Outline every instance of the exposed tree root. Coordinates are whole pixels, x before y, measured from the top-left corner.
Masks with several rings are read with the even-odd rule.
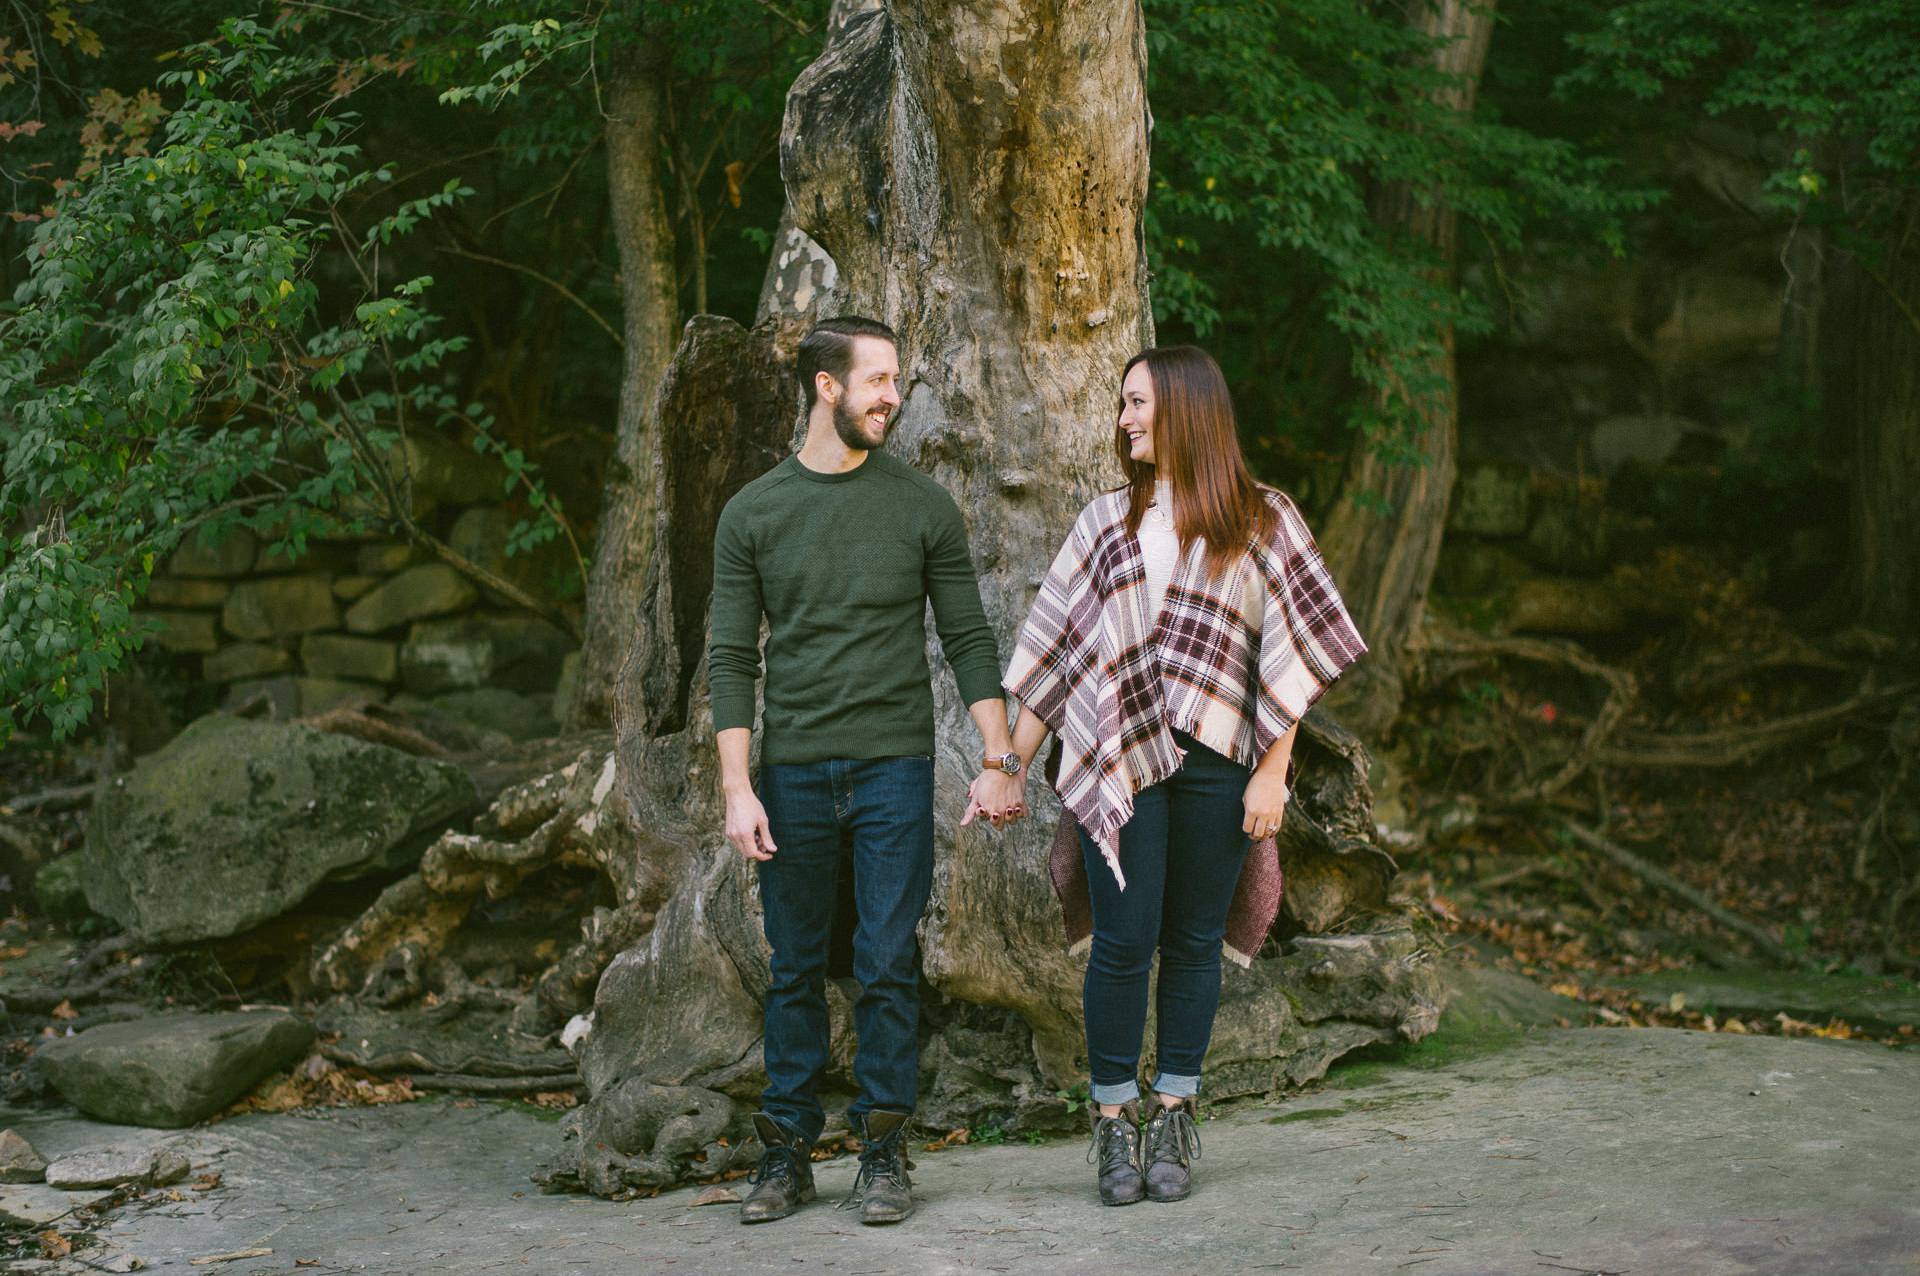
[[[593,981],[614,952],[644,932],[652,917],[646,906],[665,885],[646,865],[621,821],[607,811],[614,789],[614,762],[607,748],[587,748],[562,769],[504,790],[471,833],[447,832],[425,852],[417,872],[389,886],[351,926],[313,961],[310,973],[316,988],[358,994],[382,1005],[403,1004],[424,991],[427,971],[477,903],[510,895],[529,877],[552,866],[586,867],[602,872],[612,885],[619,907],[595,909],[582,923],[582,939],[541,975],[534,994],[516,1010],[516,1028],[540,1036],[590,1003]]]
[[[1630,673],[1598,661],[1576,644],[1562,640],[1488,636],[1431,623],[1421,630],[1420,647],[1429,676],[1444,676],[1431,666],[1441,664],[1446,675],[1489,660],[1506,657],[1571,668],[1606,683],[1610,691],[1601,709],[1589,723],[1568,759],[1552,774],[1507,795],[1509,803],[1525,804],[1553,797],[1605,755],[1603,744],[1624,719],[1637,697],[1637,682]]]
[[[1916,684],[1909,682],[1886,687],[1865,689],[1837,704],[1750,726],[1687,734],[1640,734],[1619,745],[1598,748],[1594,759],[1602,765],[1635,768],[1721,768],[1744,764],[1776,748],[1797,742],[1861,713],[1914,695]]]
[[[1705,894],[1615,843],[1572,821],[1563,821],[1563,827],[1581,844],[1604,855],[1640,878],[1697,909],[1720,925],[1746,937],[1776,962],[1786,967],[1797,967],[1803,959],[1786,948],[1761,926],[1731,912],[1713,901]]]

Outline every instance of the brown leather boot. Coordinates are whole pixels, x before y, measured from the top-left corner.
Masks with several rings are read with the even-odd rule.
[[[908,1171],[912,1166],[906,1150],[910,1113],[874,1109],[856,1119],[855,1124],[862,1143],[860,1163],[853,1190],[841,1208],[860,1207],[862,1223],[871,1225],[896,1223],[908,1217],[914,1208]]]
[[[754,1187],[742,1203],[741,1223],[759,1223],[787,1217],[816,1195],[811,1165],[811,1144],[798,1138],[786,1127],[764,1112],[756,1112],[752,1118],[755,1132],[764,1149],[761,1159],[747,1179]]]
[[[1191,1192],[1190,1160],[1200,1157],[1200,1143],[1196,1122],[1196,1106],[1193,1098],[1184,1099],[1178,1107],[1168,1108],[1155,1097],[1154,1112],[1143,1129],[1143,1159],[1146,1195],[1157,1203],[1184,1200]]]
[[[1099,1193],[1102,1204],[1115,1206],[1136,1203],[1145,1197],[1146,1189],[1140,1166],[1140,1136],[1137,1104],[1130,1102],[1122,1105],[1119,1115],[1107,1116],[1101,1114],[1097,1104],[1091,1108],[1092,1136],[1087,1158],[1088,1162],[1097,1166]]]

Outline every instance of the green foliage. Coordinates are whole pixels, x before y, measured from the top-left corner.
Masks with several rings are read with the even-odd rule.
[[[457,428],[488,448],[491,420],[442,386],[436,370],[466,339],[434,336],[440,318],[426,306],[430,276],[383,282],[380,252],[473,191],[457,179],[378,213],[392,169],[367,163],[351,140],[353,115],[297,106],[332,68],[321,59],[284,52],[258,23],[234,18],[214,40],[189,47],[158,83],[177,97],[150,154],[115,158],[63,192],[53,216],[35,226],[26,276],[0,324],[0,395],[13,420],[0,452],[0,528],[13,529],[0,544],[0,742],[39,716],[61,738],[84,722],[105,679],[144,639],[131,614],[157,564],[195,530],[217,539],[239,525],[258,531],[276,552],[297,557],[311,537],[359,529],[370,519],[404,518],[411,491],[395,445],[408,430]],[[525,463],[509,472],[551,519],[559,514]],[[351,265],[349,286],[323,285],[322,252]]]
[[[1454,109],[1437,99],[1458,86],[1430,67],[1432,41],[1407,25],[1401,12],[1327,0],[1255,0],[1226,6],[1202,0],[1147,0],[1150,88],[1155,107],[1154,172],[1147,218],[1156,320],[1220,342],[1236,384],[1289,382],[1291,398],[1253,401],[1256,414],[1286,415],[1309,436],[1324,418],[1367,432],[1386,455],[1419,464],[1421,409],[1447,386],[1435,370],[1447,329],[1467,335],[1489,330],[1493,313],[1485,298],[1457,286],[1430,245],[1377,219],[1371,203],[1384,187],[1404,187],[1417,208],[1451,207],[1463,231],[1492,253],[1516,249],[1527,229],[1548,223],[1574,227],[1594,244],[1619,249],[1618,216],[1648,203],[1650,194],[1610,186],[1606,164],[1557,139]],[[1250,429],[1262,433],[1278,422],[1255,420]]]
[[[676,234],[680,279],[690,311],[723,311],[713,294],[727,295],[740,318],[749,319],[784,198],[773,161],[787,88],[823,42],[829,0],[800,0],[776,6],[729,0],[653,0],[635,11],[610,10],[600,4],[571,7],[536,1],[490,5],[487,17],[498,20],[471,48],[470,55],[445,69],[441,104],[501,109],[534,84],[541,87],[539,114],[502,132],[523,158],[538,152],[541,124],[557,113],[588,111],[597,129],[616,64],[636,64],[657,91],[662,118],[660,172]],[[726,234],[723,228],[742,218],[759,220]]]
[[[1869,223],[1894,209],[1888,190],[1920,186],[1920,95],[1915,92],[1916,67],[1920,67],[1920,12],[1906,0],[1852,0],[1844,4],[1809,4],[1796,0],[1744,0],[1733,4],[1701,0],[1631,0],[1611,7],[1598,29],[1570,36],[1569,43],[1585,60],[1559,81],[1563,96],[1616,92],[1696,117],[1701,114],[1785,139],[1774,152],[1765,197],[1786,218],[1816,216],[1842,226]]]

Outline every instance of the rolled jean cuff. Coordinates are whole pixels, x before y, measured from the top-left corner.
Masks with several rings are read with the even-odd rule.
[[[1181,1098],[1191,1098],[1197,1096],[1200,1086],[1200,1076],[1178,1076],[1162,1073],[1152,1082],[1152,1088],[1156,1093]]]
[[[1090,1089],[1092,1101],[1098,1104],[1116,1105],[1137,1101],[1140,1096],[1137,1081],[1130,1079],[1122,1083],[1111,1084],[1092,1083]]]

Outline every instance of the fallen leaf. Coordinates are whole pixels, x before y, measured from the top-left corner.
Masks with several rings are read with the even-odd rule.
[[[697,1207],[717,1204],[738,1203],[741,1199],[740,1195],[732,1188],[720,1185],[714,1185],[703,1190],[692,1202],[692,1207]]]
[[[71,1020],[78,1017],[78,1012],[71,1006],[70,1001],[63,999],[50,1013],[53,1018],[61,1020]]]
[[[55,1230],[48,1229],[37,1237],[44,1255],[51,1258],[65,1257],[71,1253],[72,1245],[70,1241]]]

